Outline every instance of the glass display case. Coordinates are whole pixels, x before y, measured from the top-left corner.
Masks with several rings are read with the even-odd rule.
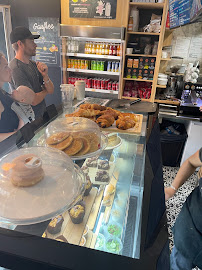
[[[105,259],[117,266],[117,269],[122,269],[125,263],[132,264],[128,269],[132,269],[132,265],[141,264],[145,255],[140,253],[144,245],[147,223],[148,207],[149,203],[148,198],[144,198],[143,193],[148,194],[144,189],[145,184],[146,140],[148,116],[146,112],[143,117],[142,128],[140,134],[133,134],[110,132],[104,132],[108,137],[108,145],[98,156],[85,159],[73,160],[82,170],[86,177],[91,180],[92,185],[87,187],[83,197],[79,198],[73,211],[66,209],[61,215],[37,224],[23,225],[18,225],[10,223],[4,223],[1,219],[0,228],[0,238],[10,235],[10,239],[14,240],[13,245],[18,245],[18,241],[25,240],[24,243],[20,243],[20,250],[16,249],[13,254],[17,252],[14,256],[16,259],[22,256],[25,258],[24,265],[29,264],[33,265],[28,269],[35,269],[37,263],[37,269],[79,269],[87,267],[86,255],[91,261],[89,269],[103,269]],[[52,120],[36,128],[33,138],[26,143],[22,144],[20,148],[37,146],[45,132],[47,126]],[[78,206],[84,209],[84,214],[81,218],[80,213],[75,214],[78,210]],[[6,253],[10,248],[9,243],[5,252],[5,247],[0,247],[0,252]],[[58,114],[57,120],[63,118],[65,114]],[[2,261],[2,266],[10,267],[6,262]],[[38,249],[43,251],[43,256],[37,252]],[[147,206],[146,213],[143,204]],[[45,263],[48,268],[43,268]],[[148,177],[153,176],[150,172]],[[25,241],[28,236],[29,241]],[[80,259],[76,260],[78,255]],[[141,267],[137,269],[146,269]],[[67,258],[64,254],[68,254]],[[52,165],[54,168],[54,161]]]

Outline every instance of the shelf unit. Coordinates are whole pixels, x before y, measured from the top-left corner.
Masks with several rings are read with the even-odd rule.
[[[62,40],[62,69],[63,79],[62,77],[63,84],[69,84],[69,78],[74,78],[73,81],[78,79],[82,79],[86,80],[88,78],[104,80],[109,80],[109,79],[113,82],[119,83],[119,89],[121,88],[122,68],[122,57],[125,46],[125,27],[105,27],[85,25],[65,25],[61,24],[60,27],[60,33]],[[104,44],[108,43],[108,45],[113,44],[119,45],[121,50],[120,55],[111,55],[89,54],[85,53],[86,42],[91,42],[95,44]],[[104,71],[96,70],[87,69],[74,68],[74,61],[71,61],[71,59],[76,60],[87,60],[104,61]],[[107,98],[107,94],[113,94],[118,96],[120,90],[116,92],[116,91],[97,89],[96,90],[94,85],[86,86],[86,92],[98,92],[103,94],[103,98]],[[107,72],[108,62],[119,62],[119,72]],[[77,50],[73,53],[72,49]],[[70,45],[69,42],[74,42]],[[69,65],[69,60],[70,60],[71,65]]]
[[[124,75],[126,63],[126,57],[130,56],[133,57],[154,57],[156,58],[155,65],[153,80],[147,80],[128,78],[123,77],[121,88],[121,98],[128,98],[123,96],[124,89],[126,80],[127,81],[143,81],[152,83],[152,87],[150,99],[143,99],[146,101],[151,102],[155,102],[156,88],[165,88],[160,85],[157,84],[158,76],[161,60],[164,62],[166,60],[161,58],[163,44],[164,42],[164,37],[166,29],[166,22],[168,10],[168,0],[164,0],[166,1],[163,3],[132,2],[128,2],[129,7],[128,10],[129,10],[128,15],[128,21],[130,20],[129,19],[131,8],[135,7],[140,10],[152,10],[151,12],[156,11],[154,10],[159,10],[158,12],[162,11],[161,28],[160,33],[152,33],[135,31],[126,31],[126,48],[129,38],[132,35],[153,36],[158,38],[158,48],[157,55],[153,55],[133,54],[126,54],[126,52],[124,52],[123,59],[123,65],[122,74]],[[131,97],[130,99],[135,100],[136,98]]]
[[[180,102],[179,101],[167,100],[163,100],[155,99],[156,104],[157,103],[164,104],[175,105],[179,106],[180,104]]]

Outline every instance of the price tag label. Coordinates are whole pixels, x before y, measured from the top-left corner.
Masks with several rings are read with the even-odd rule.
[[[109,91],[112,95],[114,92],[113,90],[109,90]]]
[[[77,53],[74,53],[74,56],[77,56]]]
[[[75,69],[75,72],[79,72],[79,69]]]
[[[94,92],[97,90],[93,89],[91,90]]]

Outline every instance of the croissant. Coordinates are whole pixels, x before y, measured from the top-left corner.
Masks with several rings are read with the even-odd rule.
[[[79,109],[78,113],[80,117],[92,117],[98,115],[99,115],[100,111],[98,110],[84,109]]]
[[[106,109],[106,108],[107,107],[96,104],[91,104],[88,103],[80,105],[80,109],[87,109],[94,110],[98,110],[102,111]]]
[[[137,115],[136,115],[132,113],[120,113],[118,117],[120,119],[124,119],[122,118],[128,117],[135,121],[136,122],[138,122],[138,118]]]
[[[124,117],[126,118],[119,118],[116,122],[116,127],[119,129],[124,130],[129,129],[134,127],[136,123],[134,120],[129,117]]]
[[[120,112],[108,107],[106,110],[100,112],[101,115],[109,114],[113,116],[115,119],[115,120],[119,118],[118,117],[120,114]]]
[[[114,124],[115,119],[112,115],[108,114],[105,114],[103,115],[99,117],[98,117],[96,122],[100,127],[105,128],[112,126],[113,122]]]

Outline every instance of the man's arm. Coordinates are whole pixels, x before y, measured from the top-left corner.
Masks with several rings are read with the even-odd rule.
[[[40,91],[42,92],[36,93],[35,92],[35,97],[33,101],[30,105],[35,106],[42,102],[47,94],[49,93],[44,89],[45,90]]]
[[[176,192],[184,183],[195,171],[196,169],[197,168],[202,166],[202,162],[200,159],[199,155],[199,151],[196,152],[196,153],[191,156],[183,163],[178,172],[173,182],[172,183],[172,187],[165,188],[165,199],[167,200],[171,198]]]
[[[39,62],[35,63],[37,64],[37,67],[39,71],[43,77],[44,84],[43,88],[47,91],[48,94],[52,94],[54,91],[54,86],[48,75],[48,68],[46,64]]]

